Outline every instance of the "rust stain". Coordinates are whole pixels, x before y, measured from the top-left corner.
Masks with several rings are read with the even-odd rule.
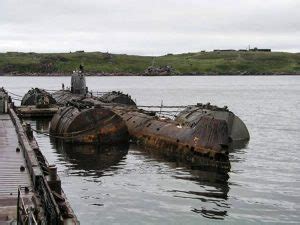
[[[125,123],[122,118],[109,109],[104,108],[100,108],[94,107],[81,109],[73,106],[70,106],[59,110],[57,114],[55,114],[51,122],[50,131],[51,135],[59,137],[64,138],[66,142],[91,143],[97,143],[110,144],[117,143],[128,142],[128,131]]]
[[[107,114],[106,111],[113,112],[121,118],[117,123],[113,122],[98,124],[92,118],[82,110],[79,112],[78,108],[68,107],[58,112],[54,117],[51,123],[52,134],[58,134],[65,137],[71,132],[87,129],[96,124],[98,128],[97,132],[90,133],[86,132],[86,138],[79,140],[86,143],[93,141],[106,140],[107,143],[113,144],[116,136],[123,126],[127,128],[131,139],[142,145],[156,150],[166,154],[188,162],[198,162],[198,164],[220,168],[220,170],[228,171],[230,168],[230,164],[228,156],[228,148],[229,142],[228,125],[224,119],[217,119],[208,115],[203,115],[194,123],[181,123],[177,121],[169,119],[156,117],[153,113],[139,109],[133,104],[128,105],[114,102],[114,94],[108,95],[105,99],[88,97],[82,96],[80,100],[77,95],[71,95],[67,91],[66,93],[75,105],[86,104],[98,108],[100,114]],[[57,101],[65,101],[64,92],[61,91],[54,94]],[[80,117],[82,120],[75,120]],[[88,135],[95,135],[89,137]]]

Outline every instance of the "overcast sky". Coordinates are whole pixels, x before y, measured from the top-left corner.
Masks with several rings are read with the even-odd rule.
[[[0,52],[13,51],[56,52],[66,52],[78,50],[147,55],[160,55],[168,53],[196,52],[201,50],[224,49],[239,49],[248,47],[271,48],[278,51],[300,52],[300,0],[0,0]]]

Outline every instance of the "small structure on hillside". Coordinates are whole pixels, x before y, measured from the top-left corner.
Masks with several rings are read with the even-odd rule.
[[[234,52],[237,50],[231,49],[217,49],[213,50],[213,52]]]
[[[173,68],[171,66],[165,65],[167,66],[162,66],[158,67],[150,66],[145,70],[145,74],[148,75],[171,75],[173,71]]]

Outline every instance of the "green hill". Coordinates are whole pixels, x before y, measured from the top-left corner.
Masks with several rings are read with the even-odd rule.
[[[5,74],[26,74],[31,73],[46,74],[50,73],[55,74],[64,74],[69,73],[75,69],[78,68],[79,64],[83,64],[87,73],[96,74],[104,73],[121,74],[143,74],[146,68],[150,66],[159,67],[170,66],[172,70],[171,74],[175,75],[186,74],[226,74],[230,75],[241,74],[300,74],[300,53],[270,52],[248,52],[231,51],[229,52],[204,52],[181,54],[170,54],[163,56],[154,57],[148,56],[139,56],[120,54],[113,54],[97,52],[53,53],[20,53],[16,52],[0,53],[0,73]]]

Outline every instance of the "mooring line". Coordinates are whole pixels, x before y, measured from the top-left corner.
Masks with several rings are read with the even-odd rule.
[[[24,96],[19,95],[9,91],[7,91],[8,93],[18,97],[22,97],[21,98]]]
[[[152,105],[139,105],[136,107],[145,108],[187,108],[188,106],[189,105],[185,106],[181,105],[175,106],[176,105],[172,106],[166,106],[162,105],[158,106]]]
[[[35,132],[47,136],[59,139],[72,139],[86,135],[83,133],[90,131],[98,129],[99,126],[94,126],[94,127],[87,129],[74,132],[69,133],[65,133],[64,135],[68,135],[68,137],[63,136],[59,136],[48,133],[50,132],[45,132],[39,131],[33,128],[30,128]],[[114,117],[118,115],[114,114],[109,118],[103,121],[103,125],[104,124],[108,122],[114,118]]]
[[[11,99],[18,101],[23,101],[21,99],[13,98]]]

